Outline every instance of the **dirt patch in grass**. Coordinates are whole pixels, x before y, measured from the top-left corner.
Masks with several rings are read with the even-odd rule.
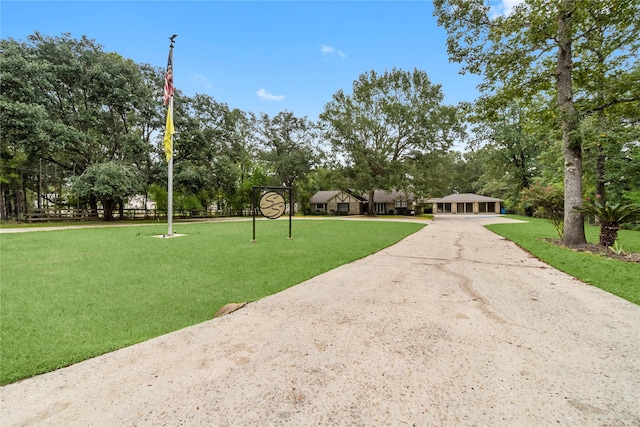
[[[544,240],[565,248],[578,252],[587,252],[592,254],[626,262],[640,263],[640,253],[632,252],[625,252],[617,253],[608,248],[606,248],[598,244],[590,243],[569,246],[564,244],[560,239],[544,239]]]

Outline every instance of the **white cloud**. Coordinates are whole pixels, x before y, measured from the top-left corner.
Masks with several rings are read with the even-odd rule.
[[[512,14],[515,7],[521,4],[526,0],[496,0],[495,5],[491,5],[490,13],[490,18],[494,19],[500,16],[508,16]],[[489,2],[492,4],[494,2]]]
[[[264,100],[271,101],[280,101],[284,99],[286,97],[283,95],[274,95],[268,92],[264,89],[260,88],[256,93],[258,97]]]
[[[193,80],[197,82],[202,84],[205,88],[209,89],[213,88],[213,86],[208,80],[206,77],[200,74],[196,74],[195,76],[194,74]]]
[[[343,59],[347,57],[346,56],[342,51],[331,46],[325,45],[321,45],[321,49],[320,50],[322,54],[325,58],[331,55],[336,55]]]

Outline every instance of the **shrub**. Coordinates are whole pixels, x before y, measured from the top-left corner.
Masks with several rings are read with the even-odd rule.
[[[614,245],[617,239],[618,232],[622,224],[628,222],[635,221],[640,219],[640,205],[636,204],[627,204],[623,205],[619,203],[612,204],[608,203],[602,204],[598,202],[594,203],[586,203],[579,207],[575,207],[574,211],[589,215],[593,215],[600,223],[600,231],[599,244],[605,247],[609,247]]]
[[[562,187],[553,185],[547,186],[543,186],[539,184],[534,184],[529,187],[521,190],[521,203],[524,211],[535,217],[546,218],[552,223],[560,239],[563,239],[564,221],[564,192]]]

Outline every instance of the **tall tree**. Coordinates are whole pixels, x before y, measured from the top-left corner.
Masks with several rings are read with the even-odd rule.
[[[318,130],[316,125],[305,117],[299,118],[289,111],[284,111],[271,118],[266,114],[262,114],[256,124],[256,136],[261,154],[261,158],[275,175],[277,185],[283,184],[289,187],[295,187],[298,182],[304,180],[309,172],[317,165],[319,159],[318,138]]]
[[[640,47],[640,30],[638,26],[640,10],[638,1],[613,2],[602,7],[587,10],[590,20],[589,36],[584,44],[584,48],[576,52],[576,62],[583,65],[576,70],[574,81],[577,91],[576,105],[583,122],[588,122],[582,127],[588,129],[585,139],[587,154],[595,152],[595,196],[604,205],[606,200],[607,176],[607,159],[613,153],[620,152],[625,143],[629,140],[630,121],[636,121],[640,110],[640,64],[637,60]],[[611,34],[615,34],[615,44],[611,44]]]
[[[7,77],[7,86],[3,87],[3,102],[10,104],[7,109],[13,117],[5,130],[13,139],[12,144],[19,145],[30,165],[37,165],[41,159],[48,165],[52,165],[59,182],[82,173],[95,164],[115,161],[132,165],[141,163],[146,149],[141,126],[141,106],[153,97],[153,90],[146,85],[137,64],[114,53],[107,53],[94,41],[84,37],[78,40],[67,34],[57,37],[50,37],[35,33],[27,37],[27,42],[18,42],[11,39],[2,41],[3,82]],[[93,212],[97,209],[98,195],[89,193],[87,197]],[[36,130],[29,123],[29,116],[38,118],[39,125]]]
[[[573,60],[586,50],[593,37],[594,28],[601,24],[609,30],[604,31],[602,44],[620,52],[631,51],[635,46],[628,43],[626,30],[622,33],[616,30],[637,27],[638,2],[603,2],[599,0],[529,0],[515,7],[511,15],[493,17],[491,9],[484,0],[434,0],[435,14],[448,33],[447,45],[450,59],[463,64],[463,72],[482,74],[485,81],[479,86],[485,94],[489,94],[497,105],[504,105],[516,98],[528,99],[533,95],[543,92],[556,101],[562,137],[564,163],[565,219],[564,241],[568,244],[585,243],[583,215],[573,209],[582,204],[582,143],[578,129],[580,115],[575,103],[574,92],[576,74],[590,76],[589,65]]]
[[[369,194],[369,215],[374,215],[374,191],[378,189],[389,190],[408,186],[405,164],[421,153],[448,149],[460,130],[457,124],[456,109],[443,104],[443,94],[440,85],[432,84],[425,71],[415,70],[410,72],[395,69],[379,74],[374,71],[360,75],[353,85],[352,95],[347,95],[341,90],[335,93],[320,117],[329,129],[328,136],[334,148],[350,168],[355,189]]]
[[[28,188],[38,193],[37,203],[40,209],[41,200],[39,174],[39,157],[31,154],[34,147],[43,147],[47,142],[48,136],[45,130],[52,127],[45,107],[40,103],[41,95],[35,82],[42,78],[40,68],[34,65],[35,58],[26,43],[8,39],[0,41],[0,160],[0,202],[2,219],[21,218],[26,214]]]
[[[482,151],[482,159],[481,163],[482,175],[477,186],[480,193],[493,195],[507,199],[514,203],[519,199],[521,190],[528,187],[539,172],[538,157],[543,148],[541,131],[544,126],[540,124],[541,117],[536,111],[536,107],[541,104],[514,99],[507,107],[495,109],[478,102],[468,118],[473,125],[472,131],[473,137],[470,141],[469,147],[478,154]]]
[[[184,201],[188,206],[178,206],[179,209],[203,209],[215,203],[220,207],[238,204],[242,185],[252,161],[252,154],[250,149],[251,123],[250,117],[238,109],[231,110],[226,104],[217,102],[209,95],[197,94],[193,97],[180,96],[175,105],[176,110],[175,124],[178,131],[175,140],[174,182],[178,196],[177,202]]]
[[[141,191],[141,184],[136,170],[129,166],[113,161],[109,162],[97,163],[91,166],[79,177],[74,181],[74,187],[80,196],[85,196],[92,195],[102,202],[104,210],[104,220],[110,221],[114,219],[113,214],[116,204],[122,205],[125,198],[137,194]]]

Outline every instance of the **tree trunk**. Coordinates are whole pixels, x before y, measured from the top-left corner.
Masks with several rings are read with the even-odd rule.
[[[369,198],[368,211],[367,215],[370,216],[375,216],[375,211],[374,198],[375,190],[371,190],[369,193]]]
[[[20,220],[24,220],[26,218],[28,211],[27,207],[28,205],[26,201],[26,192],[18,188],[15,192],[15,203],[14,207],[15,215],[16,219]]]
[[[558,94],[558,104],[561,116],[564,163],[564,225],[563,242],[568,245],[586,244],[583,214],[574,211],[574,207],[582,206],[582,151],[580,139],[577,130],[577,115],[573,101],[572,84],[572,26],[573,14],[572,10],[575,6],[573,0],[563,0],[558,19],[558,48],[556,86]]]
[[[603,148],[601,144],[598,144],[597,148],[596,171],[596,201],[597,201],[604,206],[606,204],[605,183],[605,164],[606,156]]]
[[[596,173],[596,200],[604,206],[606,203],[605,171],[606,165],[605,166],[606,156],[602,141],[597,144]],[[604,114],[601,109],[598,113],[598,123],[597,132],[602,136],[604,132]]]
[[[104,200],[102,201],[104,212],[104,221],[112,221],[114,220],[113,213],[115,206],[115,201],[111,200]]]
[[[617,223],[613,223],[609,222],[605,223],[603,222],[600,227],[600,232],[599,241],[600,245],[606,247],[613,246],[617,238],[618,233],[619,229],[619,225]]]
[[[8,219],[7,213],[5,210],[5,190],[4,186],[0,183],[0,220],[4,221]]]
[[[98,210],[97,199],[93,195],[89,197],[89,202],[90,212],[89,216],[92,217],[98,217]]]

